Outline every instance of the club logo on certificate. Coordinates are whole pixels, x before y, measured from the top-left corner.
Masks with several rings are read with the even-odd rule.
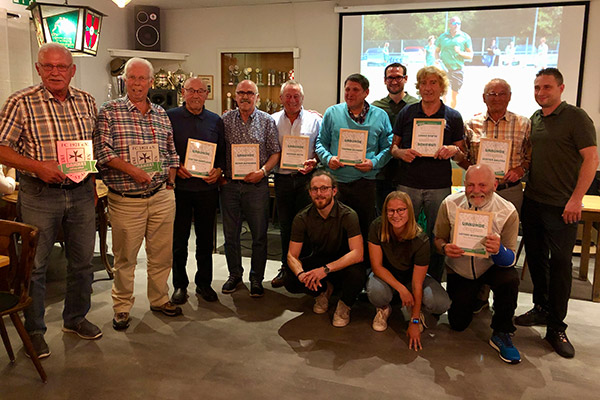
[[[93,158],[93,145],[91,140],[75,140],[73,141],[57,141],[57,153],[59,168],[65,174],[74,182],[79,183],[90,173],[97,173],[96,162]]]
[[[162,162],[159,161],[159,149],[157,143],[150,144],[137,144],[129,146],[130,156],[130,163],[148,173],[151,178],[158,172],[162,172]]]

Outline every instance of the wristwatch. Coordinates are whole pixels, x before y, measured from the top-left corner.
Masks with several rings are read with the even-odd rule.
[[[264,166],[260,168],[266,178],[268,175],[268,173],[265,167],[266,166]]]
[[[412,318],[411,321],[412,324],[419,324],[421,322],[419,318]]]
[[[330,270],[328,266],[326,265],[324,265],[323,268],[326,275],[328,275],[330,272]]]
[[[175,188],[175,183],[173,182],[167,181],[166,183],[166,187],[169,188]]]

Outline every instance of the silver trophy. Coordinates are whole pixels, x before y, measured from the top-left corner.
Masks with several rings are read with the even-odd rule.
[[[247,67],[243,69],[244,76],[244,80],[252,80],[252,74],[253,68],[251,67]]]
[[[233,105],[232,94],[228,92],[226,95],[227,96],[226,105],[226,111],[229,111],[233,109]]]
[[[255,72],[256,72],[257,85],[260,86],[264,86],[263,78],[263,74],[261,69],[260,68],[256,68]]]

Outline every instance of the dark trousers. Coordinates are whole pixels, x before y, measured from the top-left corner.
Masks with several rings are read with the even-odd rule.
[[[468,327],[473,318],[473,308],[482,285],[486,284],[490,286],[493,293],[494,312],[492,318],[491,326],[494,331],[508,333],[516,331],[512,321],[517,304],[519,277],[515,267],[501,267],[494,265],[476,280],[465,278],[455,273],[447,273],[447,292],[452,302],[448,314],[449,322],[452,330],[463,331]]]
[[[286,274],[284,282],[285,289],[292,293],[305,293],[312,296],[316,296],[325,291],[327,287],[326,282],[330,282],[335,289],[341,289],[340,299],[350,308],[356,301],[358,294],[364,289],[366,278],[365,264],[359,263],[348,266],[341,270],[329,273],[321,282],[321,287],[316,291],[310,290],[292,274]],[[309,271],[313,269],[319,268],[332,261],[339,258],[327,258],[312,256],[301,258],[304,271]]]
[[[212,253],[213,249],[213,234],[216,210],[218,205],[218,190],[212,190],[196,192],[184,191],[175,189],[176,207],[173,236],[173,286],[177,288],[186,289],[189,283],[186,268],[188,253],[188,244],[193,216],[196,239],[195,255],[197,267],[197,271],[195,275],[195,282],[198,287],[205,286],[210,286],[212,281],[213,267]]]
[[[572,279],[572,254],[576,239],[577,229],[577,223],[565,224],[562,218],[563,208],[540,203],[525,197],[522,208],[522,214],[523,237],[528,265],[533,284],[533,302],[548,311],[548,327],[555,330],[564,331],[568,326],[563,321],[566,316],[571,289]]]
[[[287,256],[291,232],[292,222],[297,213],[311,202],[310,196],[308,194],[307,184],[310,180],[312,174],[304,175],[300,173],[294,173],[292,174],[275,174],[275,190],[277,209],[279,219],[282,255],[281,259],[283,268],[287,267]]]

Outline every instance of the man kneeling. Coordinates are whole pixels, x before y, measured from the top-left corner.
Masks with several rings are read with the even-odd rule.
[[[455,193],[445,198],[440,207],[434,230],[436,248],[442,254],[446,256],[445,260],[447,267],[447,291],[452,301],[448,314],[449,322],[452,329],[462,331],[468,327],[473,317],[473,305],[477,300],[477,295],[483,283],[489,285],[494,293],[494,311],[491,324],[493,334],[489,342],[492,347],[498,351],[501,359],[505,362],[515,364],[521,361],[519,351],[513,346],[511,336],[515,329],[512,320],[517,304],[519,277],[514,265],[519,222],[517,211],[512,203],[505,200],[495,193],[497,183],[493,171],[489,166],[481,164],[469,167],[465,179],[465,193]],[[488,212],[493,214],[491,233],[486,236],[483,244],[490,257],[484,258],[464,255],[464,250],[451,242],[453,235],[455,220],[458,209]]]
[[[305,292],[315,296],[314,312],[318,314],[326,313],[329,306],[329,299],[335,287],[341,287],[341,294],[332,322],[333,326],[345,327],[350,322],[350,310],[364,286],[366,274],[363,262],[363,241],[357,214],[351,208],[336,200],[337,186],[335,178],[326,171],[320,170],[313,174],[308,188],[312,203],[297,214],[293,221],[288,256],[288,264],[295,276],[287,276],[285,284],[286,289],[293,293]]]

